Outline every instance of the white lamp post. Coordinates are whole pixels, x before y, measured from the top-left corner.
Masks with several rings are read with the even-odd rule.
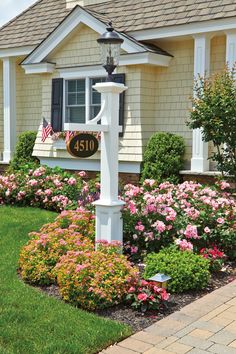
[[[78,131],[101,131],[101,190],[100,199],[94,203],[96,207],[96,241],[103,240],[110,242],[114,240],[119,241],[123,244],[123,226],[121,210],[124,203],[118,197],[118,158],[119,136],[120,129],[119,124],[119,95],[128,88],[122,84],[114,83],[112,73],[118,64],[119,61],[120,47],[123,41],[113,30],[111,23],[107,30],[98,40],[98,43],[101,44],[102,50],[101,50],[103,65],[108,74],[106,82],[97,84],[93,86],[101,95],[101,110],[97,117],[85,124],[77,124],[65,123],[65,130]],[[101,120],[101,124],[96,123]]]
[[[108,74],[106,83],[95,84],[94,88],[101,93],[101,101],[105,108],[101,120],[101,124],[108,125],[109,127],[108,131],[102,133],[101,142],[101,192],[100,199],[94,203],[96,206],[96,240],[106,239],[109,243],[113,240],[119,241],[123,244],[123,225],[121,212],[124,202],[118,199],[118,157],[119,135],[119,97],[122,92],[127,89],[123,84],[118,84],[113,82],[112,74],[119,62],[120,48],[123,41],[114,31],[110,22],[107,30],[97,41],[101,46],[101,55],[103,66]]]

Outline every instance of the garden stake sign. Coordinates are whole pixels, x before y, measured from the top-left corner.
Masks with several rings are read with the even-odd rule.
[[[87,158],[93,155],[97,152],[99,144],[98,145],[98,140],[96,139],[94,135],[86,133],[79,133],[74,136],[73,135],[67,143],[67,150],[72,156],[77,157],[83,158]]]
[[[121,212],[121,209],[125,203],[118,199],[118,156],[119,134],[121,130],[119,123],[119,95],[128,88],[122,84],[111,82],[106,82],[104,83],[98,83],[92,87],[101,94],[101,109],[98,115],[86,124],[70,123],[65,123],[64,127],[66,131],[76,131],[97,132],[101,132],[101,190],[100,199],[93,204],[96,206],[96,241],[102,240],[106,240],[109,242],[115,240],[123,243],[123,224]],[[82,145],[86,147],[85,140]],[[101,120],[101,124],[97,123]]]

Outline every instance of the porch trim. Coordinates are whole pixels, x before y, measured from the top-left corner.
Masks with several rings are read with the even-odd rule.
[[[3,59],[3,93],[4,123],[4,136],[3,138],[4,142],[3,161],[7,163],[12,157],[13,153],[15,149],[16,141],[16,62],[15,58],[9,57]]]

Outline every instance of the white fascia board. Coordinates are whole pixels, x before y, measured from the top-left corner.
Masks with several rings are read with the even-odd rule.
[[[76,7],[68,17],[53,31],[49,37],[45,40],[24,60],[23,64],[28,64],[39,63],[51,53],[77,26],[81,23],[85,24],[99,34],[105,33],[106,29],[106,25],[101,22],[85,11],[79,7]],[[125,38],[121,48],[128,52],[134,52],[141,51],[144,49],[134,42],[121,35],[119,36]]]
[[[59,71],[60,78],[63,78],[67,80],[72,79],[83,78],[90,77],[94,78],[95,77],[99,77],[106,76],[106,72],[105,71],[100,64],[96,66],[88,66],[78,67],[70,68],[72,67],[66,68],[57,68],[58,73]]]
[[[72,170],[77,171],[75,170],[96,171],[100,171],[100,161],[98,160],[86,159],[80,159],[71,157],[66,159],[67,158],[54,158],[40,157],[39,154],[36,154],[38,158],[39,158],[42,165],[46,165],[53,168],[58,166],[67,170]],[[118,168],[119,172],[124,173],[140,173],[140,163],[138,162],[131,162],[119,161],[119,166]]]
[[[37,64],[29,64],[25,65],[23,64],[21,65],[25,72],[25,74],[38,74],[49,73],[53,73],[55,69],[55,64],[51,63],[39,63]]]
[[[122,66],[135,65],[144,64],[168,67],[172,58],[171,56],[168,56],[155,53],[148,52],[144,52],[142,53],[126,54],[121,56],[119,65]]]
[[[199,22],[181,25],[172,26],[168,26],[160,28],[152,29],[137,31],[127,33],[134,38],[139,41],[146,40],[152,40],[166,38],[183,36],[190,35],[212,32],[220,32],[225,31],[232,30],[236,29],[236,18],[229,18],[227,19],[222,19]]]
[[[32,46],[25,46],[23,47],[19,47],[11,48],[1,49],[0,47],[0,58],[13,57],[21,56],[25,55],[29,55],[34,49],[36,47]]]

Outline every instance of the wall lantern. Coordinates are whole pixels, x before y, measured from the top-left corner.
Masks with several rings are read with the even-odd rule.
[[[114,29],[111,22],[109,22],[109,27],[107,27],[107,31],[97,40],[101,47],[101,57],[103,66],[107,72],[109,74],[108,75],[106,79],[107,82],[112,82],[113,80],[112,74],[116,67],[118,66],[119,62],[121,44],[122,44],[124,40],[118,36],[118,34],[114,32]]]
[[[165,290],[167,286],[167,282],[172,278],[170,276],[160,273],[158,273],[152,277],[147,280],[151,281],[156,282],[158,287],[165,288]]]

